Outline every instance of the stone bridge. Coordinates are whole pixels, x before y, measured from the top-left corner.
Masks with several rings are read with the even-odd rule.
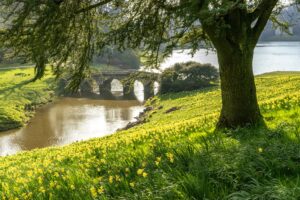
[[[84,81],[81,85],[80,90],[82,94],[95,94],[95,86],[99,88],[100,96],[107,98],[113,98],[114,96],[111,91],[112,87],[112,80],[116,80],[120,81],[123,87],[123,97],[126,99],[136,99],[134,92],[134,84],[136,80],[142,83],[144,88],[144,100],[154,96],[154,82],[160,83],[160,74],[158,73],[142,71],[132,70],[128,70],[116,71],[104,71],[97,73],[92,74],[90,81]]]

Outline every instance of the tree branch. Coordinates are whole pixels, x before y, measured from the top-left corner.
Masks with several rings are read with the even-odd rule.
[[[279,0],[262,0],[262,1],[255,10],[251,13],[250,12],[250,16],[252,23],[256,21],[256,23],[252,29],[252,35],[255,40],[258,40],[260,35],[264,29],[268,21],[270,16],[271,16],[272,12]]]
[[[81,13],[86,12],[93,9],[104,5],[109,3],[113,1],[114,0],[104,0],[102,1],[101,1],[97,3],[84,8],[80,9],[75,12],[75,14],[77,14]]]

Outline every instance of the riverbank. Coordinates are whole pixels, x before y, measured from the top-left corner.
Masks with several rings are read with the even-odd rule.
[[[11,156],[0,158],[0,175],[1,179],[0,192],[1,199],[13,199],[17,197],[23,199],[153,199],[296,199],[300,199],[300,156],[299,152],[300,138],[300,124],[299,120],[300,112],[300,73],[272,73],[256,77],[259,103],[266,122],[266,126],[232,131],[214,132],[214,128],[220,111],[220,89],[217,87],[205,90],[163,95],[148,101],[147,106],[154,108],[146,114],[147,122],[127,130],[121,131],[111,136],[73,144],[65,147],[48,148],[26,152]]]
[[[33,83],[28,83],[34,75],[34,68],[29,69],[8,69],[0,71],[0,131],[3,131],[11,129],[18,128],[24,125],[32,116],[36,108],[47,103],[55,98],[54,85],[54,77],[48,73],[44,78]]]

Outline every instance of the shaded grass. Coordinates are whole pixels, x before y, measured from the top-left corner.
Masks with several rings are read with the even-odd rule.
[[[35,108],[40,105],[44,104],[50,101],[54,96],[54,81],[49,72],[44,79],[32,83],[28,82],[33,78],[33,69],[13,69],[11,70],[4,70],[0,71],[0,131],[6,130],[19,127],[23,125],[27,122],[32,115]]]
[[[0,196],[4,199],[12,199],[16,197],[23,199],[235,199],[300,199],[300,122],[299,118],[300,86],[300,73],[274,73],[257,77],[259,103],[266,121],[266,126],[232,130],[214,131],[214,127],[220,111],[220,91],[218,87],[208,90],[170,94],[154,98],[146,103],[154,108],[147,116],[148,122],[128,130],[119,132],[111,136],[73,144],[65,147],[36,150],[2,158],[0,158]],[[166,115],[165,111],[173,107],[181,108]]]

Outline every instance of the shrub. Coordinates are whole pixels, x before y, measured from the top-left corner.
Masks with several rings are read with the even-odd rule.
[[[206,87],[211,86],[213,82],[217,81],[219,77],[218,71],[215,67],[210,64],[202,64],[195,62],[188,62],[184,63],[178,63],[174,65],[174,66],[170,68],[165,70],[162,74],[161,81],[161,87],[160,92],[163,93],[174,92],[187,91],[194,90]]]

